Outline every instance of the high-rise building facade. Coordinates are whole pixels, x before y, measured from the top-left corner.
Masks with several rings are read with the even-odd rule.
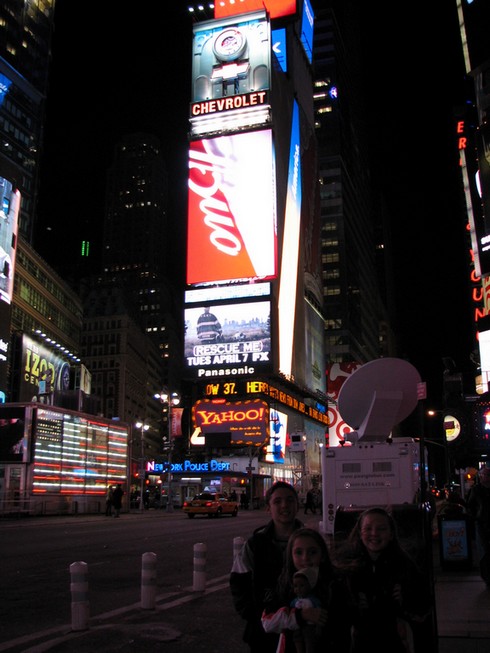
[[[19,216],[19,232],[31,245],[33,240],[40,159],[41,152],[51,46],[55,0],[43,0],[34,3],[27,0],[7,0],[0,5],[0,175],[10,180],[21,193],[22,199]]]
[[[314,3],[316,13],[314,47],[315,75],[315,122],[318,147],[322,235],[322,280],[326,321],[326,348],[327,364],[355,362],[364,363],[379,357],[394,355],[395,345],[387,309],[391,296],[387,291],[387,275],[378,259],[386,254],[383,248],[389,243],[383,224],[382,202],[374,197],[369,164],[365,131],[363,97],[363,81],[357,72],[362,57],[360,15],[355,3],[332,1]]]

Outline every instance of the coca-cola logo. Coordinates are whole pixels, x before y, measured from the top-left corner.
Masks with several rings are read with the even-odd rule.
[[[236,256],[243,249],[243,244],[233,216],[223,191],[227,158],[213,145],[214,141],[200,141],[190,150],[189,169],[189,190],[201,198],[198,208],[204,217],[204,224],[209,227],[209,239],[216,248],[227,255]]]

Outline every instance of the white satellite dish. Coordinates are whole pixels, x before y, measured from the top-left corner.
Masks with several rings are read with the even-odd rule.
[[[341,387],[338,399],[338,409],[343,419],[355,432],[347,434],[346,439],[353,441],[361,439],[383,441],[389,437],[394,426],[410,415],[418,404],[418,386],[421,382],[421,378],[415,367],[406,361],[398,358],[382,358],[364,364],[349,376]]]

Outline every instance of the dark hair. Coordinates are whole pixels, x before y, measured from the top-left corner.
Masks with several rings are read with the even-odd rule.
[[[266,492],[265,497],[265,501],[266,505],[269,505],[273,494],[276,490],[281,489],[286,489],[291,491],[294,495],[297,501],[299,502],[298,494],[295,488],[289,483],[285,481],[276,481]]]
[[[386,509],[379,507],[370,507],[362,512],[358,517],[354,526],[345,541],[339,544],[336,550],[335,561],[337,566],[346,569],[358,566],[367,553],[361,538],[362,525],[366,517],[373,515],[378,515],[385,518],[389,526],[392,537],[389,547],[392,551],[403,551],[398,538],[396,523],[391,513]]]
[[[294,574],[298,571],[294,566],[292,553],[294,545],[297,539],[301,537],[308,537],[314,540],[319,546],[322,553],[322,557],[319,568],[318,582],[328,582],[333,578],[334,570],[330,557],[329,551],[326,540],[320,532],[311,528],[304,527],[293,531],[288,540],[285,563],[278,582],[279,592],[286,597],[291,594],[292,581]]]
[[[320,571],[322,570],[331,574],[333,568],[331,562],[327,544],[325,539],[319,531],[311,528],[304,527],[296,530],[290,535],[288,542],[286,556],[286,560],[284,570],[290,580],[296,571],[298,571],[294,566],[292,558],[292,551],[296,540],[300,537],[309,537],[315,541],[320,547],[322,554],[322,559],[320,565]]]

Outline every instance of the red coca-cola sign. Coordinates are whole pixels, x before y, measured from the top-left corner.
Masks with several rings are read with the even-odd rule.
[[[191,142],[189,153],[187,267],[187,281],[189,285],[201,283],[241,279],[272,278],[276,275],[276,213],[274,189],[274,171],[271,130],[264,130]]]

